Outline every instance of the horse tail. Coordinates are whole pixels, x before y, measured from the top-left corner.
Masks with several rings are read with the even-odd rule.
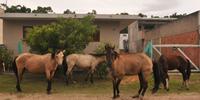
[[[156,93],[159,88],[159,86],[161,81],[160,74],[161,76],[159,65],[158,67],[158,62],[153,61],[153,71],[154,83],[154,87],[152,91],[152,93]]]
[[[18,56],[16,56],[13,61],[12,63],[12,67],[14,72],[17,79],[19,78],[18,75],[18,71],[16,63],[16,60]]]
[[[189,60],[187,59],[186,58],[187,62],[187,71],[186,71],[188,78],[187,76],[188,81],[190,79],[191,71],[191,66],[190,68],[191,65]]]

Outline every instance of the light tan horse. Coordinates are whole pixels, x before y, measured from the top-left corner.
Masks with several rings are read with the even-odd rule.
[[[153,69],[152,67],[153,67],[152,61],[147,55],[143,53],[125,54],[118,54],[118,53],[114,51],[114,47],[107,44],[105,47],[106,53],[106,55],[107,63],[110,68],[111,73],[113,80],[113,98],[116,98],[120,96],[119,93],[120,93],[119,89],[119,85],[121,81],[125,75],[138,75],[140,83],[140,88],[137,95],[132,97],[134,98],[139,97],[142,99],[145,93],[147,88],[148,88],[148,77],[150,77]]]
[[[87,81],[90,76],[90,82],[93,83],[93,73],[95,72],[97,65],[103,62],[105,62],[106,59],[105,54],[98,54],[100,55],[96,54],[97,55],[93,54],[95,55],[83,54],[71,54],[67,56],[65,60],[66,60],[67,66],[65,67],[69,67],[67,69],[66,76],[67,74],[67,85],[69,81],[69,77],[70,79],[72,75],[72,68],[73,70],[74,66],[78,66],[77,67],[82,69],[86,69],[90,70],[88,72],[88,74],[85,80]]]
[[[40,55],[28,53],[23,53],[19,55],[19,56],[14,59],[13,64],[13,69],[15,73],[17,81],[16,87],[17,91],[21,92],[20,82],[21,82],[23,74],[25,69],[32,73],[45,73],[46,75],[47,80],[48,84],[47,89],[47,93],[50,94],[51,92],[51,81],[53,77],[58,65],[62,65],[63,59],[63,55],[64,57],[63,51],[57,51],[57,52],[52,54],[50,53],[44,55]]]

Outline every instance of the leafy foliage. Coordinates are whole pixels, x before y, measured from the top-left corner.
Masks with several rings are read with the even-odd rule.
[[[53,12],[52,8],[50,6],[46,7],[44,7],[38,6],[37,9],[32,11],[32,13],[49,13]]]
[[[138,16],[143,17],[147,17],[147,15],[140,13],[139,12]]]
[[[97,14],[97,11],[96,10],[92,10],[92,12],[88,12],[88,14],[93,14],[93,15]]]
[[[73,11],[73,12],[68,9],[67,8],[64,12],[64,14],[75,14],[75,11]]]
[[[5,8],[5,12],[12,13],[31,13],[31,9],[26,7],[23,5],[24,6],[18,5],[14,6],[14,5],[10,7],[9,7],[5,4],[0,4]]]
[[[55,50],[56,49],[61,49],[59,48],[65,49],[67,54],[78,52],[82,52],[82,51],[86,46],[93,38],[93,36],[96,30],[96,25],[93,24],[93,16],[87,16],[82,19],[78,20],[79,19],[68,18],[70,19],[59,18],[55,23],[47,24],[49,25],[36,26],[29,30],[29,34],[28,37],[26,37],[28,45],[31,47],[31,51],[37,52],[38,53],[42,53],[51,52]]]
[[[12,61],[13,57],[12,59],[13,53],[13,52],[9,50],[5,47],[0,47],[0,59],[2,59],[5,65],[6,69],[7,70],[11,70],[12,66]]]
[[[171,15],[170,14],[170,18],[181,18],[187,15],[186,13],[182,14],[179,14],[175,13]]]
[[[98,64],[97,71],[97,76],[101,79],[106,79],[107,77],[108,71],[107,67],[108,68],[106,64],[107,63],[103,63],[99,65]],[[105,52],[105,45],[107,44],[103,43],[99,43],[101,44],[96,48],[95,53],[98,54],[104,54]]]

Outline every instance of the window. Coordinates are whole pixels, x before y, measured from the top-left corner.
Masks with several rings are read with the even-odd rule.
[[[28,30],[33,28],[33,26],[23,26],[23,39],[25,39],[28,33]]]
[[[97,26],[97,30],[95,34],[93,36],[93,42],[99,42],[100,40],[100,30],[99,26]]]

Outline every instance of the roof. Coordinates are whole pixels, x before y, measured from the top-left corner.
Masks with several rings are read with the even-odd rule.
[[[4,14],[0,14],[0,18],[5,19],[34,19],[49,20],[53,20],[59,17],[68,18],[82,18],[88,15],[89,14],[48,14],[44,13],[46,14],[38,13],[2,13]],[[173,20],[175,19],[169,18],[148,18],[140,17],[136,15],[124,15],[108,14],[95,14],[94,17],[95,15],[95,20],[136,20],[153,21],[168,21]]]
[[[5,19],[51,19],[49,20],[55,19],[59,17],[68,18],[82,18],[88,15],[89,14],[50,14],[34,13],[5,13],[1,15],[0,14],[0,18]],[[122,15],[106,14],[98,14],[94,15],[95,17],[95,19],[107,19],[111,20],[109,19],[116,20],[135,20],[139,18],[137,15]]]

